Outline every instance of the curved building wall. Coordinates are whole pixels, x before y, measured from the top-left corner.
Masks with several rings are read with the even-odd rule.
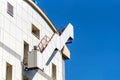
[[[7,68],[6,70],[7,63],[11,64],[12,66],[12,80],[23,80],[23,75],[28,77],[29,79],[30,80],[48,80],[52,79],[52,64],[53,62],[56,66],[57,80],[63,80],[63,72],[62,67],[65,65],[62,65],[64,60],[62,60],[62,56],[61,52],[58,51],[51,61],[48,65],[44,66],[44,72],[36,70],[25,71],[23,68],[24,68],[23,64],[24,50],[24,41],[28,43],[29,45],[29,51],[32,51],[33,47],[34,46],[38,45],[38,44],[42,38],[46,35],[51,38],[54,33],[54,32],[50,27],[48,24],[33,7],[23,0],[0,0],[0,80],[6,80]],[[32,24],[34,24],[40,31],[40,37],[39,39],[34,36],[31,31],[32,31]],[[9,13],[8,15],[7,8],[9,2],[13,7],[13,15],[12,17]]]

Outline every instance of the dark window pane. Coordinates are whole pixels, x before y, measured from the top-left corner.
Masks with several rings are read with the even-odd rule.
[[[7,4],[7,13],[13,17],[13,7],[8,1]]]

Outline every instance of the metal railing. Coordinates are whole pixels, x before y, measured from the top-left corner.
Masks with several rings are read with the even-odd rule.
[[[38,45],[40,52],[43,52],[45,48],[46,48],[48,44],[51,40],[53,37],[55,33],[54,33],[50,39],[47,35],[44,36]]]

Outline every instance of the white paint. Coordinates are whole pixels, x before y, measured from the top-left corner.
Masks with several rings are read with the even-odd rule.
[[[38,13],[27,3],[23,0],[0,0],[0,42],[6,46],[16,54],[21,56],[21,58],[20,60],[15,57],[15,55],[11,54],[11,52],[5,50],[1,44],[0,51],[0,71],[1,69],[0,76],[0,80],[6,80],[6,64],[7,62],[13,66],[13,80],[22,80],[22,65],[21,65],[23,61],[23,41],[26,41],[29,45],[29,51],[32,51],[33,47],[34,46],[38,45],[38,44],[45,35],[46,35],[51,38],[54,33],[50,27]],[[37,52],[34,56],[36,56],[36,60],[32,58],[35,62],[34,64],[39,67],[42,68],[44,68],[44,73],[51,77],[52,77],[51,63],[54,63],[57,67],[57,80],[62,80],[62,73],[63,75],[62,68],[62,56],[60,52],[58,51],[55,55],[51,61],[48,65],[45,65],[48,59],[49,59],[53,52],[55,48],[58,48],[60,51],[65,44],[68,38],[71,37],[73,38],[73,27],[70,23],[60,37],[58,34],[55,34],[54,36],[42,54]],[[31,32],[31,25],[34,24],[39,30],[40,28],[40,39],[37,39]],[[14,15],[12,18],[7,12],[7,2],[11,3],[13,5],[14,9]],[[36,72],[32,79],[35,80],[47,80],[44,76],[37,72]],[[31,75],[27,75],[30,77],[31,77]],[[31,55],[32,57],[33,55],[33,54]],[[35,65],[30,65],[33,66]],[[31,72],[30,74],[32,74]]]

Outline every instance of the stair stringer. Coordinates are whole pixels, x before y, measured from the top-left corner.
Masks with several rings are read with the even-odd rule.
[[[43,62],[42,61],[43,67],[44,67],[51,56],[52,54],[55,50],[56,49],[61,50],[69,38],[73,38],[72,39],[74,38],[73,30],[73,26],[69,23],[62,33],[63,34],[59,35],[55,33],[53,37],[50,41],[47,46],[41,54],[42,54],[42,58]]]

